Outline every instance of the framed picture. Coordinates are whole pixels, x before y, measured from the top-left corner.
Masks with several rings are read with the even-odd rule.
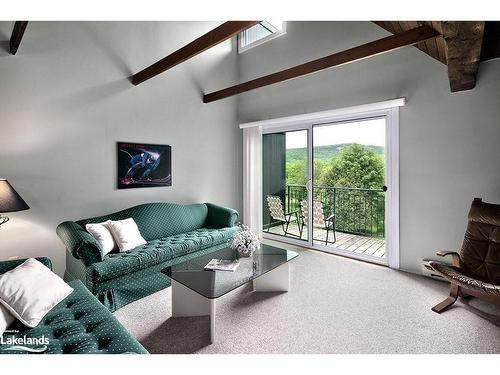
[[[118,178],[118,189],[146,187],[172,186],[171,165],[171,146],[165,145],[117,142]]]

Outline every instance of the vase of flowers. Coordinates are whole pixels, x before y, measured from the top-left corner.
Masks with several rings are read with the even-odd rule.
[[[232,249],[238,251],[239,257],[250,257],[254,251],[258,249],[260,245],[260,242],[256,234],[252,233],[248,227],[242,224],[238,226],[237,232],[233,236],[228,242],[228,246]]]

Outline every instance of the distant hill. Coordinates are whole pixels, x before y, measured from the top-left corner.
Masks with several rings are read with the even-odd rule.
[[[324,146],[320,146],[314,147],[314,158],[323,160],[328,161],[334,156],[338,154],[343,148],[350,144],[343,143],[345,144],[328,145]],[[294,149],[286,149],[286,162],[289,163],[306,160],[307,154],[307,148],[296,148]],[[380,146],[370,145],[365,145],[363,146],[374,151],[378,155],[384,155],[384,147]]]

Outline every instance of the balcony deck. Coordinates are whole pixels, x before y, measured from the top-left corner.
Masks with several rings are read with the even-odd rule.
[[[336,242],[334,243],[329,242],[327,246],[333,248],[360,254],[377,258],[385,258],[385,239],[376,238],[336,231]],[[314,227],[314,243],[325,245],[326,230],[319,227]],[[290,236],[293,238],[297,238],[299,231],[296,223],[291,223],[289,227],[288,232],[296,236]],[[270,228],[269,232],[281,235],[284,234],[281,226],[277,226]],[[329,237],[329,241],[333,241],[333,233],[331,231]],[[303,233],[303,239],[306,238]]]

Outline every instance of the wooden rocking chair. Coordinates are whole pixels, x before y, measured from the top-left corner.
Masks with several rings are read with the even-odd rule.
[[[484,203],[480,198],[475,198],[468,215],[468,224],[463,244],[460,253],[439,251],[436,255],[443,256],[452,255],[452,266],[438,262],[429,262],[432,269],[450,282],[450,295],[443,301],[431,309],[439,314],[455,303],[458,297],[474,296],[500,305],[500,205]]]

